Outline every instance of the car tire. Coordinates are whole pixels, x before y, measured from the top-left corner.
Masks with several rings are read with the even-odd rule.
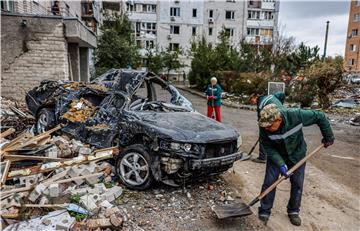
[[[116,172],[119,177],[125,186],[127,186],[129,189],[142,190],[148,189],[151,185],[154,179],[151,170],[152,158],[146,150],[143,145],[139,144],[135,144],[126,148],[116,157],[115,164]]]
[[[40,134],[50,129],[55,126],[55,114],[53,110],[48,108],[44,108],[40,110],[37,116],[37,120],[35,125],[35,129],[37,134]]]

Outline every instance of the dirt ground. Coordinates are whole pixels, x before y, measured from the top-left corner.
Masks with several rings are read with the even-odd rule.
[[[289,182],[282,183],[278,188],[275,202],[271,217],[268,223],[267,227],[258,226],[254,229],[278,230],[360,230],[360,201],[359,197],[360,191],[360,128],[343,123],[336,123],[332,125],[336,138],[335,144],[328,149],[324,149],[316,155],[307,163],[301,212],[301,216],[303,220],[303,225],[299,228],[292,226],[288,220],[286,212],[286,207],[289,196],[290,186]],[[251,161],[236,162],[234,169],[237,174],[230,174],[228,173],[223,176],[225,180],[235,191],[239,191],[243,200],[249,201],[258,194],[264,177],[265,165],[255,163]],[[258,131],[255,112],[226,107],[222,107],[223,122],[232,126],[238,130],[241,134],[243,139],[243,143],[242,147],[244,151],[248,151],[257,139]],[[304,129],[309,151],[315,148],[321,143],[321,134],[319,130],[315,125]],[[191,100],[195,109],[201,113],[205,114],[206,110],[206,100],[186,92],[182,92],[186,97]],[[246,223],[251,222],[252,224],[257,223],[255,215],[252,216],[242,222]],[[220,229],[228,230],[233,228],[224,226]],[[254,206],[253,211],[256,215],[257,206]],[[252,155],[256,156],[257,152]]]

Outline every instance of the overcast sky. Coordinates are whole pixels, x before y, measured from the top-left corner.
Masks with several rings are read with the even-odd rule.
[[[325,35],[326,21],[330,21],[328,44],[327,54],[332,56],[335,55],[344,55],[349,12],[350,6],[350,0],[334,1],[303,1],[287,0],[285,1],[280,1],[280,11],[279,24],[280,32],[288,36],[294,36],[297,42],[303,41],[308,45],[314,46],[317,45],[320,47],[320,54],[323,55],[324,39]]]

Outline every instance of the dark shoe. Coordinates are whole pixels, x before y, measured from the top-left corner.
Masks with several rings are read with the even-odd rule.
[[[296,226],[300,226],[301,224],[301,217],[300,219],[299,214],[288,214],[288,216],[290,220],[291,223]]]
[[[266,163],[266,160],[264,159],[256,158],[251,160],[254,162],[259,163]]]
[[[269,215],[265,214],[258,214],[258,216],[259,220],[260,220],[266,225],[269,219]]]

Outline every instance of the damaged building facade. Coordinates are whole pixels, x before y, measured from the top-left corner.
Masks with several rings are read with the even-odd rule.
[[[1,74],[1,88],[2,96],[23,99],[27,91],[37,85],[44,79],[57,80],[89,81],[92,67],[92,51],[96,46],[96,35],[98,30],[100,3],[92,1],[1,1],[1,25],[2,29],[1,38],[1,57],[2,61]]]

